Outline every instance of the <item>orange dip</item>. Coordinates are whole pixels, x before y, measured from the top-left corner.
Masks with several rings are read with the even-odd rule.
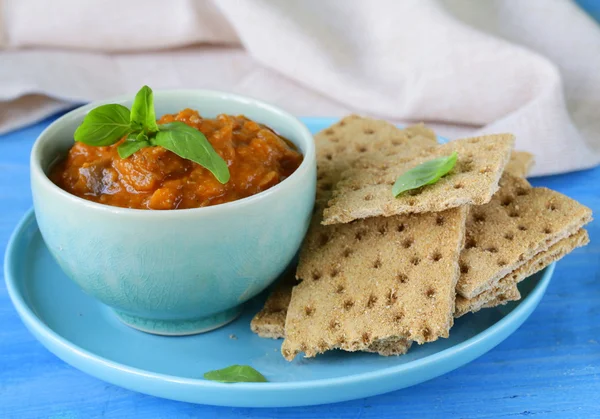
[[[176,114],[163,116],[157,123],[163,124],[175,121],[180,121],[201,131],[219,155],[227,162],[231,176],[228,183],[222,184],[206,169],[196,163],[181,157],[159,146],[143,148],[126,159],[121,159],[116,151],[119,143],[104,147],[96,147],[77,142],[69,151],[67,158],[53,169],[50,176],[51,180],[64,190],[84,199],[113,206],[143,209],[181,209],[203,207],[238,200],[266,190],[287,178],[298,168],[302,161],[302,156],[289,141],[279,136],[269,128],[241,116],[220,115],[214,119],[204,119],[194,110],[186,109]]]

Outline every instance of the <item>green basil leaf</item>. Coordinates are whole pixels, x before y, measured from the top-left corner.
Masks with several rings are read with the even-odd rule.
[[[155,137],[150,140],[152,145],[158,145],[163,147],[184,158],[194,161],[209,170],[216,178],[220,183],[224,184],[228,182],[230,178],[230,173],[226,162],[219,156],[205,136],[200,131],[181,122],[172,122],[168,124],[160,125],[159,130]]]
[[[80,142],[93,146],[106,146],[114,144],[127,134],[132,131],[130,121],[130,110],[124,106],[116,104],[103,105],[91,110],[85,117],[83,122],[76,130],[74,134],[74,140]]]
[[[403,192],[436,183],[439,179],[451,171],[455,165],[457,160],[457,154],[455,151],[452,155],[438,158],[425,162],[409,170],[398,177],[392,188],[392,194],[396,197]]]
[[[267,379],[259,372],[250,366],[244,365],[233,365],[223,369],[211,371],[204,374],[204,378],[208,380],[221,382],[224,383],[249,382],[267,382]]]
[[[131,124],[139,124],[145,131],[152,132],[158,132],[158,126],[156,122],[156,118],[153,100],[153,91],[147,86],[143,86],[136,95],[131,108]]]
[[[139,141],[135,140],[133,141],[127,140],[118,146],[117,149],[120,158],[125,159],[141,149],[147,147],[151,146],[150,141]]]

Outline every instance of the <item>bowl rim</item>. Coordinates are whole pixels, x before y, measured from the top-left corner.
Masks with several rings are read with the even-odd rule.
[[[67,192],[52,182],[43,169],[41,163],[41,146],[50,140],[60,125],[71,119],[83,116],[96,107],[105,104],[120,103],[133,100],[134,94],[126,94],[91,102],[71,110],[54,121],[39,134],[34,143],[30,155],[30,162],[31,182],[35,178],[39,179],[44,187],[50,188],[53,193],[73,203],[90,209],[122,215],[170,218],[177,215],[178,217],[195,214],[206,214],[234,210],[249,205],[278,193],[293,182],[298,181],[310,171],[312,166],[316,166],[316,155],[314,139],[306,125],[293,115],[279,107],[255,98],[216,90],[196,89],[159,89],[153,91],[156,102],[168,97],[187,96],[198,96],[223,99],[227,101],[237,102],[262,109],[284,120],[298,135],[306,144],[302,163],[290,176],[268,189],[248,197],[224,203],[204,207],[170,210],[154,210],[119,207],[90,201]]]

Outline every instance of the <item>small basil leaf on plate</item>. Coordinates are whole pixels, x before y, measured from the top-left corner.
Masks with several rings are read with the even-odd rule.
[[[267,379],[259,372],[250,366],[244,365],[233,365],[222,369],[210,371],[204,374],[204,379],[225,383],[248,382],[267,382]]]
[[[151,146],[150,142],[147,140],[132,140],[134,141],[128,139],[117,147],[118,155],[123,159],[127,158],[136,152],[143,148]]]
[[[395,197],[406,191],[416,189],[423,186],[434,184],[442,177],[451,171],[457,162],[457,154],[455,151],[452,155],[438,158],[427,161],[409,170],[398,177],[392,188],[392,192]]]
[[[132,131],[130,121],[130,110],[124,106],[117,104],[106,104],[93,109],[86,115],[83,122],[76,130],[74,134],[74,140],[80,142],[93,146],[108,146],[113,144]]]
[[[158,126],[156,122],[156,118],[153,100],[153,91],[147,86],[143,86],[136,95],[131,108],[131,123],[136,124],[146,131],[151,132],[158,132]]]
[[[229,182],[230,174],[227,164],[214,149],[202,132],[181,122],[173,122],[159,126],[159,131],[154,138],[150,140],[152,145],[158,145],[163,147],[182,157],[193,161],[209,170],[221,184]]]

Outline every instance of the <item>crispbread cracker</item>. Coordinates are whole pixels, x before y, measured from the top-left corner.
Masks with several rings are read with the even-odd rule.
[[[280,279],[273,290],[268,297],[263,307],[254,317],[251,322],[251,330],[255,333],[264,338],[270,338],[277,339],[285,337],[285,319],[290,301],[293,286],[296,284],[296,280],[292,272],[288,272]]]
[[[592,219],[590,209],[559,193],[545,188],[532,188],[526,180],[505,174],[500,181],[501,188],[488,204],[477,207],[471,207],[467,221],[467,232],[466,243],[460,258],[461,274],[457,286],[457,292],[465,298],[473,298],[487,289],[494,287],[500,279],[516,269],[538,253],[544,251],[560,240],[574,233]]]
[[[389,216],[410,213],[435,212],[464,205],[480,205],[488,202],[498,188],[498,181],[509,159],[513,144],[513,136],[509,134],[499,134],[453,141],[443,145],[429,147],[419,152],[408,150],[401,148],[390,151],[389,155],[370,155],[360,159],[354,167],[343,172],[340,180],[334,188],[332,198],[324,211],[323,224],[347,223],[354,220],[380,216]],[[393,197],[392,186],[400,174],[424,162],[438,157],[451,155],[455,150],[458,154],[458,160],[454,169],[436,183]]]
[[[453,320],[456,281],[458,277],[458,256],[464,240],[465,207],[442,212],[367,219],[348,224],[331,226],[326,230],[308,236],[303,247],[304,257],[302,265],[296,273],[303,281],[293,289],[285,327],[286,337],[282,346],[282,354],[290,361],[301,351],[308,357],[336,348],[352,351],[365,350],[374,342],[401,338],[421,343],[433,341],[440,337],[447,337]]]
[[[350,115],[318,133],[314,136],[317,152],[318,177],[317,186],[317,202],[329,200],[332,189],[338,181],[341,173],[351,167],[351,163],[360,157],[371,156],[378,156],[382,153],[393,152],[397,150],[405,150],[412,153],[427,147],[437,145],[437,139],[432,130],[421,124],[411,126],[401,129],[386,121],[361,117],[357,115]]]
[[[467,299],[457,295],[456,302],[455,317],[459,317],[469,312],[475,312],[482,308],[495,307],[495,306],[520,299],[520,295],[516,284],[538,272],[553,262],[563,257],[574,249],[585,245],[590,241],[587,232],[583,229],[579,229],[577,232],[559,241],[546,250],[539,253],[515,270],[501,279],[495,287],[486,291],[471,299]]]
[[[505,172],[517,177],[526,177],[529,172],[533,166],[534,162],[534,156],[530,153],[523,151],[513,151],[509,160],[508,164],[506,165]]]
[[[317,197],[314,214],[307,236],[317,237],[328,232],[330,228],[320,224],[323,206],[330,197],[332,187],[337,181],[342,170],[346,170],[357,157],[373,153],[380,153],[399,147],[414,151],[438,144],[433,131],[422,124],[415,125],[400,129],[388,122],[351,115],[315,135],[318,166]],[[286,277],[282,279],[267,299],[263,308],[253,319],[251,325],[252,330],[261,337],[276,338],[284,338],[285,320],[293,286],[295,282]],[[378,353],[382,355],[395,355],[405,353],[412,343],[401,338],[374,342],[365,351]],[[302,272],[305,262],[305,245],[301,249],[298,271]]]

